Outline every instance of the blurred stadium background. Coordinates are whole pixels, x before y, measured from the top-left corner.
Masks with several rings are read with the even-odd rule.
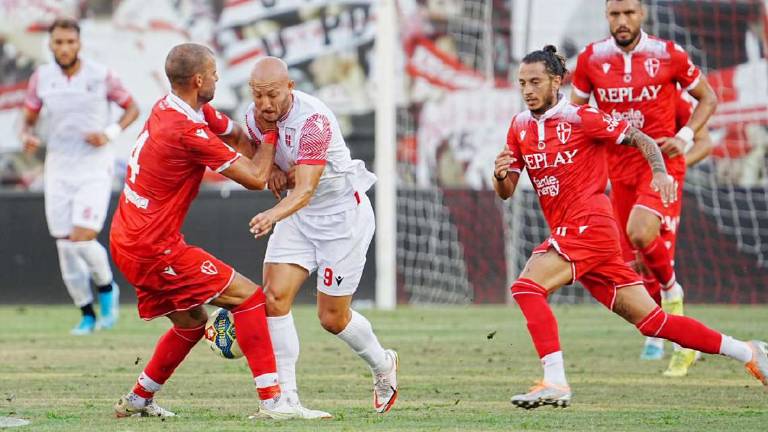
[[[0,272],[3,276],[1,303],[69,303],[59,276],[55,248],[45,226],[42,199],[42,154],[32,156],[21,153],[17,136],[25,85],[35,66],[51,59],[46,43],[48,23],[58,14],[81,18],[83,55],[95,58],[115,69],[142,108],[142,117],[118,139],[115,184],[117,192],[124,175],[128,151],[154,101],[169,89],[161,67],[169,47],[184,41],[204,42],[216,50],[220,76],[214,105],[241,121],[248,101],[247,74],[255,58],[266,53],[286,59],[299,88],[322,98],[337,113],[354,157],[365,160],[369,167],[383,166],[375,157],[391,157],[392,170],[376,173],[394,185],[385,192],[391,204],[397,223],[378,230],[390,246],[372,247],[358,300],[374,302],[377,276],[393,276],[378,287],[394,294],[397,304],[457,304],[509,302],[507,287],[521,269],[531,249],[548,234],[533,192],[525,187],[507,204],[495,198],[489,182],[493,158],[503,144],[509,120],[523,106],[514,81],[518,63],[526,52],[554,42],[572,63],[583,45],[607,35],[602,0],[397,0],[393,20],[382,23],[376,0],[160,0],[149,2],[138,0],[0,0]],[[688,172],[676,269],[690,301],[704,303],[768,303],[768,89],[768,18],[765,0],[647,0],[650,14],[645,30],[683,45],[706,74],[721,102],[709,125],[716,147],[711,157]],[[273,203],[270,194],[250,194],[211,172],[185,229],[189,241],[201,244],[258,281],[265,242],[254,242],[246,233],[247,218]],[[391,111],[395,125],[390,141],[375,143],[376,113]],[[566,287],[552,301],[566,303],[590,301],[579,288]],[[396,41],[385,57],[376,42],[383,37]],[[392,95],[379,92],[385,83],[394,89]],[[375,260],[375,252],[397,258]]]

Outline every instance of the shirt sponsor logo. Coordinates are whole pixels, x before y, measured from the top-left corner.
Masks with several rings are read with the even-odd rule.
[[[526,166],[529,170],[547,168],[561,166],[559,165],[573,164],[573,158],[578,153],[578,148],[573,150],[568,150],[554,154],[546,153],[535,153],[524,155],[523,158],[525,160]]]
[[[656,100],[663,85],[652,85],[650,86],[644,86],[638,89],[633,87],[597,88],[597,93],[598,99],[602,102],[616,103],[633,102],[643,102]]]
[[[532,178],[535,187],[537,191],[539,197],[545,196],[556,197],[559,193],[559,180],[554,176],[548,176],[541,178]]]
[[[634,128],[641,129],[644,127],[645,121],[644,115],[641,110],[638,110],[633,108],[627,111],[619,111],[615,109],[612,110],[611,114],[614,120],[618,121],[625,120],[631,124]]]
[[[126,202],[129,202],[135,206],[140,209],[148,209],[148,199],[141,196],[134,191],[126,184],[124,187],[123,193],[125,197]]]

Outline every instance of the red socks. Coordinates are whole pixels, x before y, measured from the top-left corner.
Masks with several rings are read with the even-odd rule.
[[[235,330],[237,341],[247,360],[256,384],[260,399],[270,399],[280,394],[276,364],[266,319],[265,305],[266,299],[261,286],[255,293],[231,311],[234,317]]]
[[[674,269],[669,252],[661,237],[657,236],[651,243],[640,251],[643,257],[646,266],[661,284],[663,289],[669,289],[674,283]]]
[[[540,358],[560,350],[557,322],[547,302],[547,290],[530,279],[520,278],[511,287],[512,295],[527,320],[527,325],[531,338]]]
[[[133,390],[135,394],[146,399],[151,399],[153,395],[166,381],[204,334],[204,325],[196,328],[186,328],[172,327],[159,339],[152,357],[143,372]]]
[[[684,347],[711,354],[719,354],[722,338],[721,334],[707,327],[701,323],[691,318],[683,316],[669,315],[657,306],[651,313],[635,325],[641,333],[646,336],[663,338],[675,342]]]

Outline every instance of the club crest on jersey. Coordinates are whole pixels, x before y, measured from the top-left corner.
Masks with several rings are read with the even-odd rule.
[[[561,122],[557,124],[556,129],[557,136],[561,143],[565,144],[568,140],[570,138],[572,129],[570,123],[565,122]]]
[[[658,72],[660,67],[660,63],[658,59],[654,58],[649,58],[645,60],[644,65],[647,72],[650,77],[654,77],[656,76]]]
[[[218,270],[214,264],[209,260],[207,260],[201,264],[200,269],[201,272],[208,275],[214,275],[218,274]]]
[[[295,128],[286,128],[285,131],[285,138],[284,138],[286,146],[290,148],[292,147],[292,143],[296,130]]]

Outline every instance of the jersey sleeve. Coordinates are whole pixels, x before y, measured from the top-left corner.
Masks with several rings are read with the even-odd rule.
[[[124,86],[119,78],[112,71],[108,71],[106,79],[107,93],[107,98],[108,100],[117,104],[123,108],[128,107],[132,100],[132,98],[130,94]]]
[[[299,140],[299,146],[296,160],[296,164],[300,164],[321,165],[326,163],[327,151],[330,145],[332,137],[332,131],[330,122],[327,116],[317,113],[309,117],[302,128]]]
[[[695,88],[697,86],[702,75],[700,69],[693,64],[685,50],[679,45],[675,43],[672,43],[671,53],[672,65],[674,69],[674,78],[680,85],[683,89],[688,90]]]
[[[521,173],[524,168],[524,162],[522,157],[522,153],[519,142],[517,139],[517,131],[515,127],[515,119],[513,118],[508,131],[506,141],[507,148],[511,151],[513,160],[508,169],[512,172]]]
[[[572,88],[574,93],[580,97],[589,99],[592,91],[592,84],[589,78],[588,69],[589,47],[583,50],[577,57],[577,63],[572,75]]]
[[[204,165],[216,172],[220,172],[230,167],[241,155],[220,139],[207,127],[201,124],[186,131],[181,137],[181,141],[190,154],[190,158],[197,163]]]
[[[214,134],[222,136],[230,134],[234,126],[234,122],[226,115],[213,108],[210,104],[206,103],[202,108],[204,118],[208,125],[208,127]]]
[[[43,102],[38,93],[38,87],[39,75],[37,71],[31,75],[29,80],[24,100],[24,107],[29,110],[33,112],[39,112],[42,108]]]
[[[626,120],[613,118],[612,116],[592,106],[582,106],[578,112],[582,122],[582,126],[585,136],[599,142],[614,143],[621,143],[624,139],[630,125]]]

